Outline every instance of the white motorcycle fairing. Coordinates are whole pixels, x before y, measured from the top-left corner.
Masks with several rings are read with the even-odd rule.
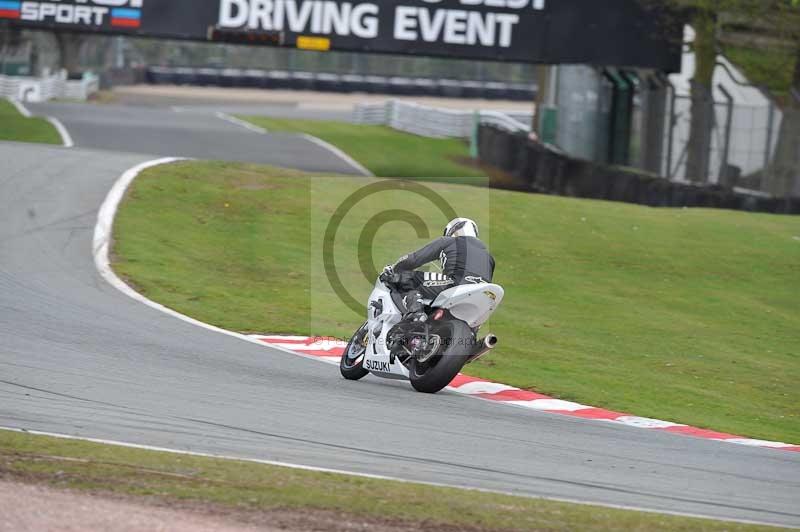
[[[387,337],[390,330],[402,320],[402,313],[394,302],[389,288],[381,281],[377,280],[369,299],[367,314],[368,341],[364,357],[363,368],[378,376],[386,378],[408,380],[410,371],[395,357],[393,361],[387,343]],[[431,307],[449,310],[452,316],[467,323],[473,329],[485,323],[501,302],[505,293],[501,286],[490,283],[460,285],[442,292],[432,303],[428,302]]]
[[[477,283],[460,285],[443,291],[430,306],[437,308],[447,309],[454,317],[463,321],[473,328],[479,327],[488,320],[504,298],[504,290],[501,286],[490,283]]]
[[[392,362],[386,339],[389,331],[402,320],[402,314],[392,299],[390,289],[378,279],[369,299],[369,306],[367,310],[367,317],[368,341],[363,366],[367,370],[379,376],[386,378],[409,380],[409,370],[397,359]]]

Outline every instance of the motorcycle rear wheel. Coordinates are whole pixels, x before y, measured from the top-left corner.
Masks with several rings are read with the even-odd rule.
[[[359,328],[350,340],[342,355],[340,362],[340,371],[343,377],[348,380],[358,380],[367,375],[369,371],[363,368],[363,365],[366,351],[365,338],[368,332],[366,323]]]
[[[414,389],[423,393],[436,393],[447,386],[459,372],[467,362],[473,333],[466,323],[459,320],[453,320],[440,323],[435,332],[441,336],[441,343],[437,354],[422,363],[415,359],[411,360],[409,366],[409,375],[411,383]]]

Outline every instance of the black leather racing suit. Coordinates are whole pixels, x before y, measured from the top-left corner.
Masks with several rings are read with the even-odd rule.
[[[434,299],[443,291],[458,285],[470,283],[491,282],[495,266],[495,262],[484,243],[475,237],[461,236],[457,237],[440,237],[422,248],[399,259],[393,266],[395,272],[405,277],[403,291],[419,291],[424,299]],[[442,273],[422,272],[413,270],[437,259],[441,262]]]

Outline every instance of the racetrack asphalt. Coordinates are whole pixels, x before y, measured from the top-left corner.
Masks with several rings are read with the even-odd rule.
[[[270,460],[516,493],[800,527],[800,453],[745,447],[514,408],[443,392],[434,396],[414,393],[407,384],[369,377],[357,383],[341,380],[337,368],[199,328],[136,302],[111,287],[96,271],[90,246],[98,209],[115,180],[128,168],[159,155],[186,155],[163,148],[150,155],[0,142],[0,376],[0,425],[209,453]],[[70,129],[79,147],[84,133]],[[227,144],[215,138],[217,149]]]
[[[208,106],[191,108],[191,112],[176,112],[170,107],[135,105],[89,105],[76,103],[25,104],[33,114],[56,117],[64,124],[77,146],[111,151],[182,157],[262,163],[314,172],[361,175],[353,167],[329,151],[299,135],[280,133],[258,134],[219,118],[214,111],[219,109]],[[287,107],[281,116],[291,116],[294,111],[300,116],[306,115]]]

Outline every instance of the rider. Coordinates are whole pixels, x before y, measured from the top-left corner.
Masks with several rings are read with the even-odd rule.
[[[474,221],[466,218],[456,218],[447,224],[444,235],[418,250],[402,257],[393,265],[385,266],[381,279],[394,277],[398,282],[394,283],[405,292],[403,301],[406,306],[406,319],[411,318],[425,321],[422,299],[434,299],[443,291],[458,285],[492,281],[495,266],[495,262],[484,243],[478,237],[478,226]],[[415,269],[439,258],[442,273],[415,271]]]

